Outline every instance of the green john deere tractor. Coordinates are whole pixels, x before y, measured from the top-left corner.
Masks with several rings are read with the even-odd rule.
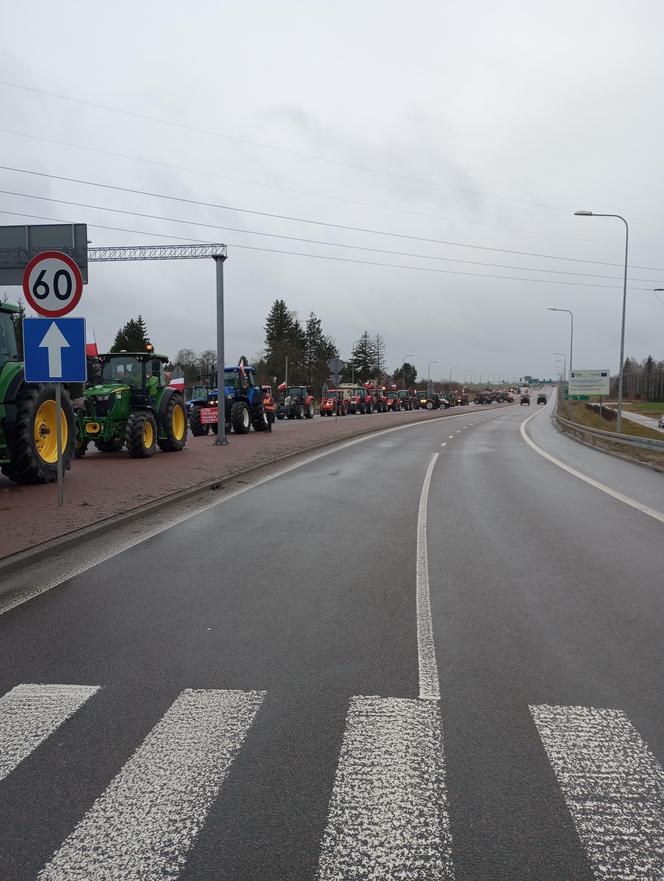
[[[77,410],[78,435],[75,452],[76,457],[82,457],[91,441],[101,452],[119,452],[125,445],[130,456],[137,458],[147,458],[153,455],[157,447],[166,452],[183,450],[186,442],[187,424],[184,397],[180,391],[164,384],[163,369],[168,362],[167,357],[149,352],[133,353],[121,352],[100,355],[101,383],[87,388],[84,394],[84,408]]]
[[[25,383],[23,363],[18,358],[15,332],[12,315],[18,313],[18,307],[6,302],[0,302],[0,465],[4,474],[12,480],[22,483],[47,483],[57,480],[57,448],[55,387],[51,384]],[[73,407],[66,389],[62,389],[61,407],[62,421],[62,446],[64,467],[69,468],[73,453],[76,430]]]

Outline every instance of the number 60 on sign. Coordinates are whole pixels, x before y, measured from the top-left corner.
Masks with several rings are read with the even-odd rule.
[[[23,290],[27,302],[34,311],[43,316],[54,318],[61,317],[74,309],[80,300],[83,288],[81,271],[75,262],[66,254],[56,251],[45,251],[32,258],[25,268],[23,279]]]

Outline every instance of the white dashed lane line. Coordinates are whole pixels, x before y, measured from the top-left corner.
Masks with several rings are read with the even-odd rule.
[[[443,442],[442,444],[441,442],[441,447],[445,447],[447,444],[447,442]]]

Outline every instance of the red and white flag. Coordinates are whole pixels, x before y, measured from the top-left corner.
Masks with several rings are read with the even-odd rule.
[[[86,331],[86,357],[97,357],[99,354],[97,343],[94,331]]]

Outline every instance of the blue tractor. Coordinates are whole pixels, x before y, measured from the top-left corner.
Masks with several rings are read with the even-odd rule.
[[[263,404],[264,392],[260,386],[256,385],[254,368],[242,365],[233,367],[226,367],[224,371],[224,381],[225,429],[227,433],[232,430],[236,433],[245,434],[249,432],[252,426],[257,431],[271,431],[272,426],[269,420]],[[189,410],[189,420],[192,433],[196,436],[206,433],[209,425],[216,434],[219,415],[218,389],[214,388],[209,391],[206,400],[192,400]]]

